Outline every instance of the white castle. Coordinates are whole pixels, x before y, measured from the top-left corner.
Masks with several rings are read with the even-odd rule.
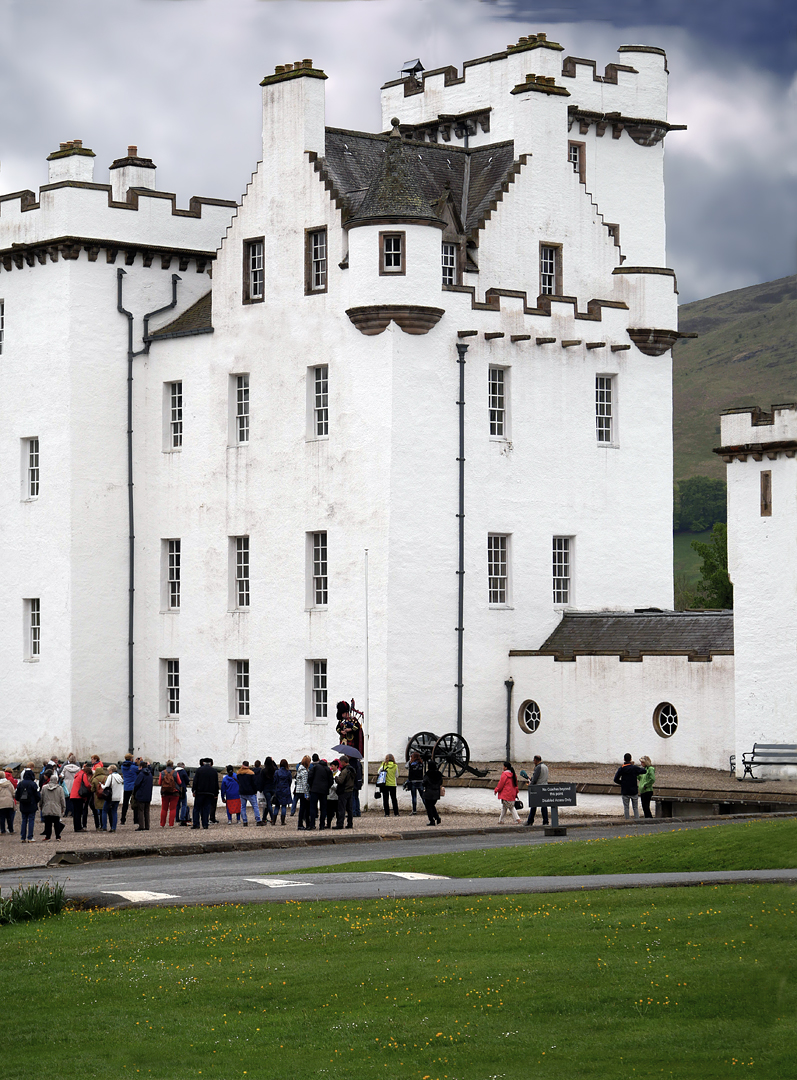
[[[135,750],[161,758],[297,756],[336,743],[334,701],[354,696],[366,708],[371,757],[402,750],[414,731],[461,731],[476,759],[540,753],[555,760],[614,760],[630,747],[665,762],[724,767],[735,749],[732,615],[672,613],[672,345],[678,338],[676,277],[665,256],[663,153],[668,130],[666,56],[658,47],[622,46],[604,73],[539,34],[457,69],[413,70],[382,88],[383,132],[374,134],[325,127],[324,72],[305,59],[263,79],[263,156],[240,204],[193,198],[185,211],[155,185],[155,166],[134,147],[112,165],[110,184],[94,182],[93,153],[76,140],[51,153],[48,185],[0,197],[0,443],[2,575],[0,581],[0,742],[6,757]],[[786,648],[792,707],[770,731],[746,689],[744,750],[757,734],[779,742],[794,717],[795,625]],[[794,415],[785,410],[778,418],[794,446]]]

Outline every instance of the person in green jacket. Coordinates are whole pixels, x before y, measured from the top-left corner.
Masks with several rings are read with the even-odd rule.
[[[388,801],[388,795],[392,802],[394,817],[399,815],[397,796],[397,783],[398,767],[394,757],[391,753],[387,753],[380,767],[380,772],[385,771],[385,780],[381,786],[383,806],[385,816],[389,816],[390,812]]]
[[[644,774],[639,780],[639,791],[643,812],[645,818],[652,818],[652,814],[650,810],[650,806],[653,789],[655,782],[655,770],[652,764],[649,756],[643,756],[639,759],[640,763],[646,770]]]

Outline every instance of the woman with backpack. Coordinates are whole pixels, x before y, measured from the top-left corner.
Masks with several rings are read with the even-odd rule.
[[[383,801],[384,816],[390,816],[389,796],[392,803],[394,817],[399,815],[397,796],[397,785],[398,767],[393,754],[388,753],[380,766],[379,776],[384,778],[380,781],[382,803]]]
[[[165,826],[168,818],[168,823],[170,827],[174,826],[180,791],[180,782],[179,777],[175,772],[173,760],[169,759],[164,769],[159,776],[159,782],[161,797],[161,808],[160,823],[161,827]]]
[[[40,801],[39,791],[32,770],[26,768],[22,781],[18,784],[15,794],[21,816],[20,837],[22,843],[35,842],[33,834],[37,807]]]

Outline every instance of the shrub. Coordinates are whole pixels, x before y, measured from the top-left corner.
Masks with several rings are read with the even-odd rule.
[[[10,924],[37,919],[60,913],[66,905],[66,895],[62,885],[43,882],[13,889],[9,898],[4,899],[0,896],[0,925]]]

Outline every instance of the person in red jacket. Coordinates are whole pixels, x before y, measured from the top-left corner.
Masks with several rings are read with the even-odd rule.
[[[514,805],[518,795],[518,785],[516,773],[511,763],[507,761],[504,765],[504,769],[494,790],[495,794],[503,802],[498,824],[503,824],[507,811],[511,812],[514,824],[520,824],[520,820]]]

